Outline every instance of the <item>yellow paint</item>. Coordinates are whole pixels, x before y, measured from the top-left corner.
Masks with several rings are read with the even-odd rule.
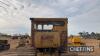
[[[68,46],[81,46],[82,44],[82,42],[80,36],[71,36],[73,37],[69,37],[68,40]],[[83,44],[84,44],[84,43],[83,42]]]

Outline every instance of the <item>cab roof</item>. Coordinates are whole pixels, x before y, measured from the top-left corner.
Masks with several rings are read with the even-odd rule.
[[[61,21],[68,20],[68,18],[30,18],[30,20],[35,21]]]

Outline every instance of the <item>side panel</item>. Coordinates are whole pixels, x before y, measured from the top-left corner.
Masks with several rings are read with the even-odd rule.
[[[34,39],[35,43],[34,43],[36,48],[55,48],[60,46],[60,37],[58,32],[35,32],[35,38]]]

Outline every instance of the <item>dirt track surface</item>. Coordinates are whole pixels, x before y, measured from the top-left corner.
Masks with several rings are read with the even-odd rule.
[[[20,47],[16,49],[7,50],[7,51],[0,52],[0,56],[34,56],[35,54],[33,53],[35,53],[33,49],[34,48],[28,47]]]
[[[32,47],[20,47],[16,49],[10,49],[11,50],[3,51],[3,52],[0,52],[0,56],[35,56],[35,52],[34,52],[34,49]],[[69,52],[69,54],[65,53],[64,55],[61,55],[61,56],[99,56],[99,55],[89,55],[90,53],[87,53],[87,54],[86,53],[85,54],[83,53],[83,55],[82,55],[82,52],[81,55],[75,55]],[[41,54],[38,54],[38,56],[44,56],[44,55]],[[59,56],[59,55],[52,55],[52,56]],[[51,56],[47,54],[45,56]],[[65,54],[66,54],[66,55]],[[88,54],[88,55],[87,55]]]
[[[10,43],[11,47],[10,47],[10,50],[2,51],[2,52],[0,52],[0,56],[35,56],[35,53],[32,47],[26,46],[25,47],[20,47],[16,49],[17,46],[18,46],[18,40],[12,40],[12,39],[9,39],[9,43]],[[95,39],[82,39],[83,42],[86,43],[87,46],[94,46],[94,52],[91,53],[86,53],[86,52],[85,53],[80,53],[79,51],[78,56],[100,56],[100,47],[99,47],[100,40],[95,40]],[[68,54],[66,56],[69,56]],[[47,55],[47,56],[50,56],[50,55]],[[65,55],[62,55],[62,56],[65,56]],[[39,56],[41,56],[41,54]],[[72,56],[72,55],[69,55]],[[71,54],[73,54],[71,53]],[[70,53],[69,53],[70,54]],[[44,56],[44,55],[43,55]],[[53,56],[53,55],[52,55]],[[55,55],[54,56],[55,56]],[[57,55],[56,55],[57,56]]]

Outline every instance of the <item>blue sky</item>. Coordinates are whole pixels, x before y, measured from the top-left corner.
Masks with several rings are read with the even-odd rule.
[[[100,34],[100,0],[0,0],[0,32],[12,34],[15,33],[30,33],[30,22],[29,18],[32,17],[65,17],[65,15],[68,19],[69,20],[68,29],[69,34],[76,34],[81,31],[95,32],[99,32]]]

